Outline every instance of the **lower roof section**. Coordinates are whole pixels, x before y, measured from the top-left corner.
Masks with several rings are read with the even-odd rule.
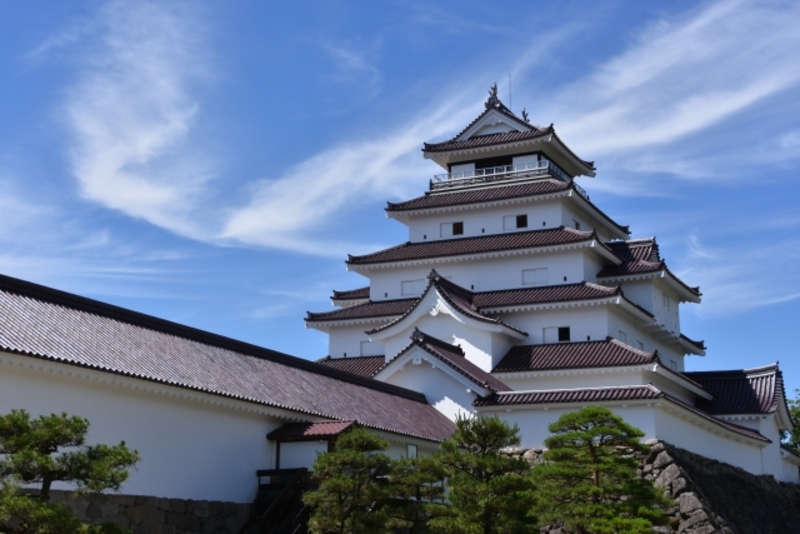
[[[631,386],[573,389],[497,392],[484,398],[477,398],[472,405],[476,407],[501,407],[569,404],[584,404],[663,400],[679,407],[719,426],[740,435],[760,441],[770,443],[770,440],[754,430],[719,419],[696,407],[687,404],[665,393],[651,384]]]
[[[494,369],[492,373],[514,373],[534,371],[629,366],[649,364],[657,361],[657,354],[653,352],[646,352],[632,347],[609,336],[606,340],[535,345],[521,345],[512,347]]]
[[[422,394],[348,373],[274,351],[96,301],[0,275],[0,350],[28,357],[43,359],[160,383],[287,410],[303,415],[343,420],[354,420],[365,426],[398,434],[438,441],[448,438],[454,429],[454,424],[430,405]]]
[[[267,434],[267,438],[272,441],[307,441],[332,438],[350,429],[356,424],[355,421],[322,421],[318,422],[287,423]]]
[[[321,365],[367,378],[371,378],[377,371],[383,367],[386,362],[385,356],[381,355],[379,356],[345,357],[343,358],[332,358],[329,356],[316,361]]]

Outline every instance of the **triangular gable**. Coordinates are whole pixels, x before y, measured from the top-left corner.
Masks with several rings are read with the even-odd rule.
[[[453,141],[462,141],[479,136],[516,131],[529,131],[534,129],[534,127],[505,110],[505,105],[501,108],[492,107],[486,110],[477,118],[462,132],[453,139]]]
[[[493,393],[498,390],[508,390],[509,388],[498,381],[499,386],[491,387],[485,375],[489,375],[461,356],[464,362],[456,362],[426,347],[424,343],[413,339],[410,344],[388,362],[374,375],[373,379],[383,382],[387,381],[397,373],[403,371],[407,365],[419,365],[423,362],[430,364],[434,369],[443,373],[463,387],[467,388],[479,397],[484,397]]]
[[[428,314],[435,316],[442,314],[450,316],[455,320],[471,328],[482,331],[496,333],[502,333],[516,339],[523,340],[528,334],[498,319],[484,316],[474,310],[469,309],[469,304],[463,297],[471,293],[451,282],[445,281],[433,270],[429,276],[429,282],[423,294],[414,306],[401,317],[383,326],[366,332],[372,341],[383,341],[398,334],[416,324],[418,320]],[[453,289],[460,289],[464,295],[455,295]]]

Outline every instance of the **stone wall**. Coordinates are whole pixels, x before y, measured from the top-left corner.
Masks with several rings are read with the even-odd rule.
[[[649,441],[650,451],[642,459],[641,476],[654,482],[655,487],[664,488],[674,505],[667,511],[671,519],[670,526],[656,527],[653,532],[661,534],[766,534],[800,532],[800,486],[776,481],[773,477],[754,475],[739,468],[694,454],[661,441]],[[510,455],[525,458],[534,466],[541,463],[543,451],[538,449],[524,450],[518,449],[505,453]],[[542,534],[567,534],[566,528],[543,528]]]
[[[71,492],[51,491],[51,500],[69,506],[81,521],[89,523],[113,522],[131,530],[135,534],[236,534],[246,520],[250,517],[252,505],[231,502],[199,501],[113,494],[95,494],[84,496],[77,496]]]

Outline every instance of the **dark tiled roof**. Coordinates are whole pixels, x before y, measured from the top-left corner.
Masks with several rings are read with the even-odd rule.
[[[374,317],[387,317],[401,315],[408,311],[415,304],[418,299],[414,298],[410,299],[377,301],[372,301],[341,309],[318,313],[307,312],[306,322],[321,322]]]
[[[584,232],[561,226],[560,228],[522,232],[413,243],[409,242],[384,250],[361,256],[348,256],[347,263],[351,265],[361,265],[463,255],[551,246],[589,241],[597,238],[593,232]]]
[[[372,356],[339,358],[332,358],[329,356],[316,362],[320,364],[332,368],[364,377],[372,377],[378,369],[380,369],[385,363],[385,356]]]
[[[422,196],[406,201],[398,203],[387,203],[386,211],[393,212],[435,208],[449,206],[465,205],[550,194],[570,190],[570,183],[555,179],[540,179],[535,181],[514,185],[487,187],[449,192],[435,193],[429,192]]]
[[[160,319],[0,275],[0,349],[20,354],[166,384],[301,413],[336,419],[359,421],[363,425],[392,432],[437,440],[446,439],[455,427],[450,421],[428,404],[421,394],[360,377],[287,355]]]
[[[783,389],[783,378],[776,364],[764,367],[745,370],[694,372],[684,373],[687,377],[699,383],[715,397],[711,400],[699,399],[697,407],[714,415],[760,413],[774,413],[778,407]]]
[[[503,144],[538,138],[548,135],[554,131],[551,126],[544,129],[539,129],[531,126],[531,130],[521,131],[515,130],[507,132],[471,137],[471,138],[459,141],[454,138],[445,142],[437,143],[424,143],[423,152],[445,152]]]
[[[471,301],[473,293],[442,277],[433,269],[428,277],[429,281],[428,285],[423,293],[423,297],[430,291],[435,289],[446,301],[467,316],[479,321],[500,325],[524,335],[528,335],[521,330],[504,322],[500,319],[486,316],[482,314],[472,305]],[[400,322],[417,307],[422,300],[421,296],[402,316],[385,325],[366,332],[372,334],[386,329]]]
[[[310,439],[333,437],[338,435],[352,427],[356,423],[353,421],[324,421],[320,422],[287,423],[267,434],[268,439],[274,441],[300,441]]]
[[[497,291],[474,293],[470,303],[482,311],[491,308],[519,305],[531,305],[556,302],[599,299],[606,298],[621,294],[621,290],[617,287],[611,288],[587,282],[582,283],[548,286],[540,286],[517,289]]]
[[[350,290],[340,291],[333,290],[332,300],[355,300],[368,299],[370,296],[370,286]]]
[[[458,346],[453,345],[415,329],[411,337],[412,342],[397,355],[393,361],[412,348],[416,346],[421,348],[461,374],[478,384],[494,391],[509,391],[509,387],[497,378],[479,368],[465,357],[463,350]],[[388,362],[384,367],[390,366],[392,362]]]
[[[650,353],[636,349],[622,342],[612,338],[601,341],[595,341],[534,345],[524,345],[512,347],[498,364],[492,372],[499,373],[604,367],[629,366],[646,364],[655,362],[657,358],[656,353]]]
[[[523,392],[495,393],[485,398],[478,398],[473,402],[473,406],[503,406],[545,404],[578,403],[590,404],[604,402],[665,399],[717,425],[746,436],[762,441],[771,442],[757,431],[718,419],[700,409],[689,405],[671,396],[664,393],[652,385],[564,390],[548,390]]]
[[[619,241],[605,243],[618,256],[623,260],[621,264],[605,266],[598,275],[598,277],[605,277],[620,276],[658,271],[664,269],[665,265],[659,254],[658,246],[654,239],[645,239],[641,240]]]
[[[607,265],[597,274],[598,278],[609,278],[662,271],[666,271],[677,282],[690,292],[696,295],[701,295],[699,287],[692,287],[687,285],[670,271],[665,262],[660,256],[658,246],[654,238],[637,240],[610,242],[605,244],[624,261],[618,265]]]

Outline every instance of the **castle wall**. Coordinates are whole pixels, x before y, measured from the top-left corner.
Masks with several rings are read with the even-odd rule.
[[[423,360],[420,364],[407,363],[403,369],[397,371],[390,377],[383,382],[385,382],[421,392],[425,395],[429,403],[446,416],[455,421],[458,415],[465,415],[473,413],[472,402],[475,398],[474,394],[468,392],[468,387],[464,383],[453,378],[440,369],[433,369],[432,363]]]
[[[265,435],[285,421],[266,415],[254,405],[155,383],[0,352],[0,413],[23,408],[34,416],[64,413],[86,417],[91,424],[87,442],[113,444],[125,441],[128,446],[139,451],[142,460],[121,489],[127,494],[188,499],[251,502],[256,492],[256,470],[273,467],[273,453]]]

